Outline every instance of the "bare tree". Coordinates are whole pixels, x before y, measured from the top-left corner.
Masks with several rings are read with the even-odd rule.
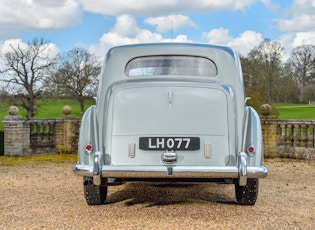
[[[51,69],[55,63],[55,59],[50,57],[49,52],[49,42],[41,38],[35,38],[26,45],[21,43],[16,46],[10,44],[11,51],[4,54],[3,63],[4,61],[4,68],[0,70],[1,73],[4,73],[4,78],[2,81],[6,82],[14,91],[15,96],[19,99],[18,105],[20,105],[26,109],[27,113],[27,119],[32,119],[35,114],[35,99],[41,98],[42,92],[41,88],[43,79],[49,75]]]
[[[277,98],[277,102],[282,102],[286,103],[299,102],[300,92],[296,78],[293,76],[290,70],[290,66],[287,61],[283,66],[283,73],[279,82],[279,84],[275,91],[276,91]]]
[[[97,58],[97,57],[90,53],[86,50],[82,48],[74,48],[65,54],[60,56],[59,61],[59,66],[57,70],[50,80],[54,83],[57,84],[61,94],[65,95],[69,95],[80,103],[80,109],[81,113],[84,113],[84,101],[87,96],[94,96],[96,92],[97,78],[100,73],[101,69],[101,62]]]
[[[304,45],[297,47],[292,50],[290,55],[289,62],[293,76],[297,79],[298,82],[300,87],[304,87],[310,83],[315,83],[315,46],[311,45]]]
[[[261,96],[264,96],[264,100],[268,101],[270,103],[274,102],[275,97],[275,93],[278,86],[283,73],[282,57],[283,51],[284,49],[280,43],[276,41],[268,39],[265,39],[256,47],[250,51],[245,67],[246,75],[251,77],[250,84],[254,86],[259,91]]]

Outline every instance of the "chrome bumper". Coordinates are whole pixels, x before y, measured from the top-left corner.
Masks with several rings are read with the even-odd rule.
[[[166,178],[170,177],[177,178],[239,178],[239,171],[238,167],[234,166],[224,166],[220,167],[208,166],[121,166],[107,165],[102,167],[101,173],[104,177],[117,178]],[[259,166],[257,167],[247,167],[247,178],[263,178],[267,176],[267,169],[263,166]],[[77,175],[87,177],[93,177],[93,167],[89,165],[82,165],[78,164],[73,167],[73,172]]]
[[[238,166],[179,166],[171,165],[149,166],[135,166],[125,165],[121,166],[113,165],[101,165],[101,154],[97,153],[94,157],[94,165],[86,165],[78,164],[73,167],[73,170],[77,175],[85,177],[93,177],[94,185],[101,185],[102,177],[109,178],[140,178],[144,179],[157,178],[181,178],[200,179],[238,178],[239,185],[244,186],[247,184],[247,178],[263,178],[267,176],[267,170],[264,166],[248,167],[247,164],[247,155],[244,153],[240,153],[238,157]]]

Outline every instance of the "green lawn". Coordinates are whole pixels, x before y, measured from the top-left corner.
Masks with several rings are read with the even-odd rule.
[[[82,114],[80,114],[80,106],[78,102],[70,99],[65,99],[63,100],[49,100],[41,101],[39,104],[39,108],[35,118],[55,118],[61,115],[63,115],[62,110],[62,108],[66,105],[68,105],[72,107],[72,115],[74,115],[78,117],[82,117]],[[85,103],[85,110],[92,105],[95,104],[95,100],[86,100]]]
[[[288,104],[280,103],[276,103],[272,105],[276,108],[279,114],[278,119],[285,119],[283,120],[289,119],[308,120],[315,120],[315,105],[301,104]]]
[[[35,116],[35,118],[56,118],[62,115],[63,115],[62,110],[62,108],[66,105],[68,105],[72,107],[72,114],[78,117],[83,117],[80,113],[80,106],[78,102],[70,99],[61,99],[57,100],[42,100],[38,102],[39,106],[38,110]],[[8,111],[9,103],[5,101],[2,101],[0,105],[0,121],[6,116],[8,115]],[[18,115],[19,115],[25,118],[26,116],[26,111],[23,107],[19,107],[19,111]],[[96,102],[93,100],[86,100],[85,103],[85,110]],[[3,130],[3,124],[4,123],[0,122],[0,130]]]

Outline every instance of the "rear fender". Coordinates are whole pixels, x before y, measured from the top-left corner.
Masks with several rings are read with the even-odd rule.
[[[263,142],[262,133],[261,122],[259,116],[256,111],[252,107],[248,106],[246,108],[245,120],[244,131],[242,147],[242,152],[247,153],[248,157],[247,158],[247,162],[248,166],[261,166],[263,163]],[[247,149],[252,146],[256,149],[254,153],[248,153]]]
[[[79,140],[78,151],[78,156],[79,162],[80,164],[89,165],[93,164],[93,157],[98,150],[97,128],[97,122],[95,110],[96,107],[93,105],[87,109],[82,118],[80,130]],[[86,148],[87,145],[91,145],[92,147],[91,151],[87,151]]]

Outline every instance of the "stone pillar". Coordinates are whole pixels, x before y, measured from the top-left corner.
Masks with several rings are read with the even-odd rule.
[[[264,156],[267,157],[277,157],[278,155],[278,148],[277,143],[279,142],[281,133],[278,126],[277,122],[276,122],[273,120],[262,119],[262,130],[263,134],[264,150]]]
[[[261,117],[262,131],[263,135],[264,151],[264,156],[267,157],[276,157],[278,156],[278,152],[277,145],[280,139],[281,134],[279,126],[276,121],[277,119],[277,115],[272,115],[272,106],[268,104],[264,104],[260,107]]]
[[[79,129],[80,123],[80,119],[76,118],[75,116],[71,115],[71,107],[69,106],[65,106],[64,108],[63,106],[63,111],[64,115],[59,117],[56,121],[55,131],[56,141],[56,147],[58,152],[61,153],[75,153],[77,152],[78,142]]]
[[[2,121],[4,124],[4,155],[15,156],[23,156],[25,152],[26,146],[30,147],[29,146],[29,138],[30,134],[29,132],[29,128],[25,127],[25,120],[21,117],[17,115],[18,111],[18,108],[14,106],[10,106],[9,109],[9,115],[5,117]]]

